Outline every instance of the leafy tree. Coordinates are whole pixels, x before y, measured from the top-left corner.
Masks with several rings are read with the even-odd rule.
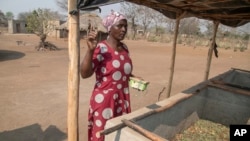
[[[43,9],[37,8],[39,9],[35,10],[27,16],[26,20],[27,24],[27,31],[33,33],[34,33],[40,37],[41,42],[39,46],[39,47],[44,46],[46,38],[49,32],[50,32],[53,30],[55,30],[55,26],[53,21],[62,19],[64,17],[57,12],[53,11],[52,11],[49,9]]]
[[[14,18],[14,14],[11,12],[6,12],[5,17],[9,20],[15,19]]]

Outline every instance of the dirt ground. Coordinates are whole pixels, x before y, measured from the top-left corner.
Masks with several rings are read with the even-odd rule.
[[[38,52],[34,49],[40,40],[37,36],[28,34],[22,35],[14,35],[2,34],[0,37],[0,111],[0,141],[60,141],[67,140],[67,88],[68,66],[69,62],[68,53],[68,40],[62,39],[48,38],[47,41],[51,42],[58,46],[61,50],[57,51]],[[133,111],[145,106],[150,105],[158,101],[159,94],[168,83],[170,63],[172,50],[171,48],[172,44],[138,41],[125,40],[124,42],[128,45],[133,62],[134,67],[133,74],[141,77],[150,82],[146,91],[141,92],[131,88],[131,99]],[[177,51],[175,68],[175,72],[171,94],[173,95],[186,89],[202,81],[203,81],[207,57],[208,47],[190,47],[177,45]],[[210,78],[229,70],[231,68],[237,68],[250,70],[250,49],[243,52],[223,49],[219,48],[219,58],[213,57],[211,67]],[[90,78],[86,79],[80,79],[79,125],[79,135],[80,141],[86,141],[87,133],[87,115],[89,98],[94,84],[94,75]],[[80,58],[82,59],[86,50],[85,40],[81,40]],[[166,99],[166,88],[161,95],[159,100]],[[23,41],[23,44],[17,45],[17,41]]]

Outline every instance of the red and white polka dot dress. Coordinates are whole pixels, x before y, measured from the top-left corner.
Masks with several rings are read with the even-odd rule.
[[[107,120],[127,113],[131,113],[130,101],[129,88],[128,81],[132,71],[132,64],[127,47],[123,43],[123,51],[119,52],[110,47],[104,40],[103,42],[99,43],[96,48],[94,52],[92,63],[93,69],[95,70],[96,78],[96,82],[90,101],[90,107],[88,119],[89,123],[88,127],[89,141],[104,141],[104,136],[100,137],[97,132],[103,130]]]

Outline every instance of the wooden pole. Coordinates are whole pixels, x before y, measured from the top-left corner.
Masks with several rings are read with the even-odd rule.
[[[170,74],[168,83],[167,98],[170,97],[171,90],[172,86],[173,77],[174,73],[175,60],[176,52],[176,43],[178,34],[180,19],[187,13],[185,12],[184,12],[176,19],[175,30],[173,45],[172,50],[171,61],[170,70]]]
[[[172,51],[171,59],[170,72],[168,84],[167,97],[168,99],[170,96],[172,85],[173,78],[174,72],[175,61],[176,51],[176,43],[178,34],[179,26],[180,19],[177,19],[176,21],[175,28],[175,32],[173,44]]]
[[[212,41],[211,45],[208,52],[207,62],[206,67],[204,79],[204,81],[207,81],[209,76],[210,69],[212,58],[213,50],[215,46],[215,42],[217,30],[218,28],[219,22],[214,22],[214,27]]]
[[[79,67],[80,61],[79,63],[80,58],[80,54],[79,49],[80,51],[79,31],[79,10],[78,12],[76,5],[77,7],[77,0],[68,0],[68,11],[69,13],[74,10],[77,10],[73,14],[68,14],[68,19],[69,23],[68,26],[69,30],[68,43],[69,59],[68,80],[68,113],[67,117],[68,133],[68,141],[77,141],[79,140],[78,119],[79,99]]]

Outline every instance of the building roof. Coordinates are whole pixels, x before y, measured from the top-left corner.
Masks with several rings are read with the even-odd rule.
[[[229,26],[234,27],[240,26],[250,22],[250,0],[80,0],[78,8],[82,10],[86,10],[109,4],[125,1],[141,5],[143,5],[156,10],[160,12],[169,18],[174,19],[178,18],[180,14],[184,12],[188,13],[183,16],[185,17],[196,17],[202,19],[217,21],[222,24]]]
[[[102,23],[102,19],[96,14],[90,13],[87,13],[80,15],[79,19],[80,21],[79,20],[80,25],[78,26],[80,26],[80,30],[88,30],[89,22],[93,27],[97,27],[98,31],[105,32],[107,32],[106,28],[104,27]],[[68,29],[68,21],[66,22],[60,26],[60,29]]]

